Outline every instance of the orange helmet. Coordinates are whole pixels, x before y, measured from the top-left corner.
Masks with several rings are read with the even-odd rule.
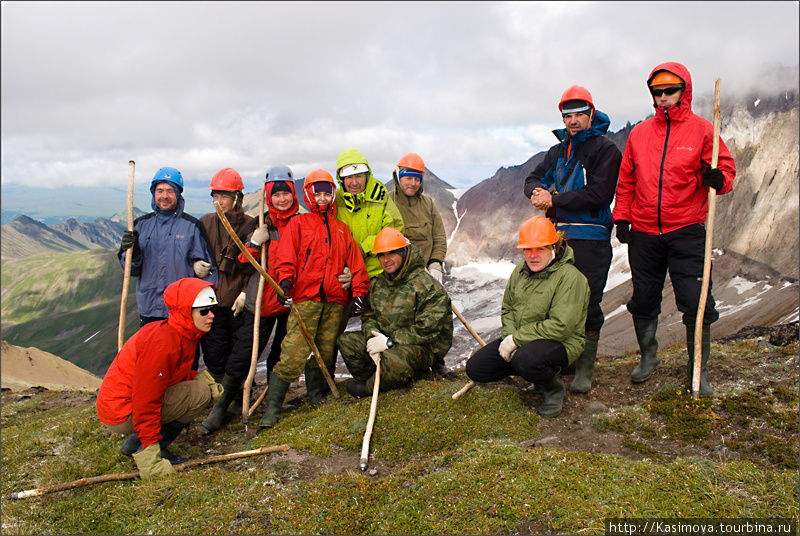
[[[386,253],[407,247],[410,243],[403,235],[400,231],[390,227],[386,227],[379,232],[375,239],[373,254]]]
[[[577,85],[573,85],[564,92],[558,106],[559,111],[563,113],[564,104],[568,102],[577,100],[586,102],[591,109],[593,114],[595,110],[592,97],[588,90],[585,88]],[[584,110],[575,110],[579,112]]]
[[[519,232],[519,242],[518,249],[538,248],[552,245],[558,242],[559,236],[554,226],[550,220],[544,216],[536,215],[523,223]]]
[[[241,191],[245,188],[241,177],[239,173],[231,168],[224,168],[215,173],[211,181],[209,189],[211,190],[228,191]]]
[[[677,84],[681,85],[685,85],[685,81],[676,75],[666,70],[662,70],[657,72],[650,81],[649,84],[651,87],[657,85]]]
[[[306,205],[313,210],[313,207],[320,209],[314,198],[313,185],[314,183],[323,182],[330,183],[332,188],[333,198],[335,200],[336,183],[328,172],[322,169],[316,169],[307,174],[304,180],[303,188]],[[333,200],[328,208],[334,205]]]
[[[401,168],[409,168],[424,174],[425,170],[425,166],[423,160],[418,154],[414,153],[408,153],[399,160],[398,167]]]

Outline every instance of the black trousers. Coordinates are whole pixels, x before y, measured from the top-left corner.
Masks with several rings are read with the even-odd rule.
[[[574,266],[586,277],[590,290],[590,295],[585,328],[586,332],[595,331],[599,332],[604,322],[604,316],[601,306],[603,294],[611,264],[613,253],[610,241],[606,240],[591,240],[571,239],[566,242],[574,251]]]
[[[645,319],[657,318],[661,311],[662,294],[667,272],[669,271],[678,310],[683,314],[683,324],[688,325],[695,325],[702,282],[706,233],[704,224],[693,224],[662,235],[652,235],[632,230],[628,245],[629,262],[631,269],[633,289],[633,295],[627,306],[628,311],[635,317]],[[703,324],[711,324],[719,318],[711,292],[711,281],[709,281],[709,292],[704,312]]]
[[[237,332],[233,348],[228,358],[224,372],[233,378],[244,380],[248,375],[251,363],[255,315],[246,310],[242,312],[243,324]],[[257,353],[260,359],[274,329],[275,331],[269,353],[266,358],[267,368],[270,373],[274,366],[279,362],[281,354],[281,344],[286,334],[288,315],[284,315],[277,317],[261,317],[259,324],[259,337]]]
[[[236,339],[241,335],[237,332],[242,328],[244,321],[242,315],[234,316],[231,307],[216,305],[211,308],[214,315],[211,330],[199,340],[203,351],[203,360],[209,372],[215,375],[220,375],[226,373],[226,365],[233,351],[247,351],[249,361],[249,351],[236,346]]]
[[[496,339],[476,351],[466,363],[466,372],[469,378],[475,382],[486,383],[501,380],[512,375],[516,375],[534,384],[543,385],[548,384],[560,370],[568,366],[568,358],[564,346],[559,342],[543,339],[530,342],[518,348],[514,354],[510,362],[506,362],[499,354],[499,346],[503,339]]]

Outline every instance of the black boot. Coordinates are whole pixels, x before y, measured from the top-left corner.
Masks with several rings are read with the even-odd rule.
[[[646,320],[634,317],[633,321],[641,355],[640,363],[633,369],[630,380],[634,383],[641,383],[647,381],[661,364],[661,360],[657,355],[658,343],[656,337],[658,322],[658,317]]]
[[[366,386],[366,381],[362,381],[353,379],[348,382],[345,386],[349,394],[355,398],[360,398],[365,397],[370,395],[371,393],[367,391]]]
[[[560,369],[548,384],[542,385],[543,399],[541,405],[537,408],[537,412],[540,416],[551,418],[557,417],[561,413],[562,409],[565,392],[564,384],[561,378]]]
[[[162,438],[159,442],[161,449],[161,454],[162,458],[167,459],[173,465],[185,463],[189,458],[177,456],[167,448],[180,434],[185,429],[189,427],[189,423],[185,423],[178,421],[173,421],[166,424],[162,424],[161,431]]]
[[[138,434],[134,432],[134,433],[127,437],[120,449],[120,453],[126,456],[131,457],[133,453],[137,452],[142,448],[142,444],[138,437]]]
[[[458,379],[454,372],[449,371],[443,357],[438,358],[431,367],[431,370],[435,376],[439,376],[446,379],[451,380]]]
[[[327,382],[321,369],[317,368],[311,368],[307,363],[304,370],[308,401],[311,406],[320,406],[322,403],[325,387],[327,386]],[[328,387],[327,392],[331,391]]]
[[[710,325],[703,324],[701,337],[701,365],[699,394],[702,396],[714,396],[708,376],[708,361],[710,353]],[[686,333],[687,347],[689,358],[687,364],[687,374],[691,388],[693,380],[694,368],[695,334],[695,329],[694,325],[686,325]]]
[[[213,407],[210,413],[202,423],[201,433],[204,435],[211,433],[221,428],[227,415],[228,406],[234,400],[241,385],[241,380],[233,378],[227,374],[222,377],[221,383],[223,387],[223,394]]]
[[[269,378],[267,398],[267,409],[261,419],[259,425],[264,428],[271,428],[277,423],[286,394],[291,383],[281,380],[276,374],[272,373]]]
[[[576,372],[573,380],[570,386],[570,392],[579,393],[588,393],[591,389],[592,376],[595,365],[598,346],[599,332],[589,332],[587,336],[584,350],[575,363]]]

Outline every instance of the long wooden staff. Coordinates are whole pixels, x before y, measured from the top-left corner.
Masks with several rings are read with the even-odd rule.
[[[715,219],[716,192],[714,188],[709,188],[708,197],[708,209],[703,276],[695,328],[693,373],[692,378],[692,398],[699,398],[699,393],[702,355],[702,334],[704,313],[707,301],[708,290],[710,285],[711,259],[714,223]],[[713,136],[712,157],[710,167],[716,169],[718,163],[720,128],[720,97],[721,79],[717,78],[715,84],[715,91],[713,125]]]
[[[132,254],[135,247],[130,249],[126,253],[120,311],[120,317],[118,331],[118,352],[122,349],[125,339],[125,331],[126,315],[132,259]],[[133,231],[133,201],[134,179],[135,161],[129,161],[128,178],[127,205],[127,231]]]
[[[259,352],[261,305],[264,289],[264,281],[263,277],[259,277],[255,308],[253,340],[250,369],[244,385],[243,393],[242,412],[242,423],[246,425],[248,423],[250,414],[249,408],[250,394],[256,371],[257,363]],[[259,217],[259,228],[264,225],[265,195],[265,189],[263,186],[260,190]],[[263,244],[261,250],[261,267],[266,271],[267,244]]]
[[[478,335],[469,324],[460,312],[451,303],[451,307],[453,311],[466,328],[473,336],[476,340],[482,347],[487,345]],[[452,399],[455,400],[457,399],[473,387],[475,386],[475,382],[471,380],[457,392],[452,395]]]
[[[13,493],[8,496],[9,499],[23,499],[100,483],[112,481],[130,480],[140,475],[139,470],[134,472],[109,474],[75,480],[70,482]],[[225,461],[262,454],[289,450],[289,445],[284,445],[265,447],[254,450],[214,456],[198,460],[189,461],[174,466],[176,471],[183,471],[201,465]]]
[[[227,219],[219,204],[215,200],[214,205],[218,216],[231,237],[248,260],[274,289],[278,295],[284,298],[288,298],[280,287],[259,264],[238,237]],[[333,380],[330,375],[324,362],[314,341],[306,327],[294,303],[291,303],[290,308],[291,313],[295,315],[302,332],[312,350],[314,356],[333,394],[334,398],[338,399],[340,396]]]
[[[369,416],[365,433],[362,444],[362,448],[360,460],[360,469],[363,471],[367,469],[369,452],[369,446],[373,429],[377,408],[378,397],[380,382],[380,375],[381,367],[379,358],[377,365],[374,384]]]

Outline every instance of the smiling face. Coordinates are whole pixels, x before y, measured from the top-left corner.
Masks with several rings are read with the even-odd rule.
[[[212,199],[219,204],[224,213],[229,213],[233,209],[235,202],[235,197],[232,197],[226,193],[216,192],[212,192]],[[233,195],[235,196],[235,192]]]
[[[403,263],[403,259],[401,255],[393,251],[394,252],[379,253],[378,256],[382,268],[387,274],[392,275],[399,271],[402,267]]]
[[[293,202],[293,197],[290,192],[281,191],[272,194],[270,199],[272,204],[276,209],[281,210],[286,210],[292,206]]]
[[[410,176],[403,176],[398,178],[399,188],[404,192],[406,196],[413,197],[419,190],[421,186],[421,179],[416,177]]]
[[[173,187],[168,183],[158,183],[154,190],[154,199],[157,207],[163,211],[169,211],[174,209],[177,207],[178,197]]]
[[[321,207],[327,207],[333,200],[333,194],[326,192],[314,192],[314,198],[315,202]]]
[[[366,173],[359,173],[342,178],[345,191],[353,195],[357,195],[365,190],[368,174]]]

